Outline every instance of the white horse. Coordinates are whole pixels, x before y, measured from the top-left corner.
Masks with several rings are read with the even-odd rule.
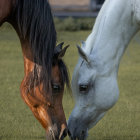
[[[74,72],[72,82],[72,88],[74,97],[76,101],[76,104],[70,116],[68,123],[69,130],[71,134],[71,139],[75,140],[76,139],[82,140],[86,139],[87,133],[90,128],[96,125],[99,120],[103,117],[110,108],[112,108],[117,101],[119,96],[119,91],[117,81],[118,70],[121,58],[130,41],[140,28],[140,0],[106,0],[96,20],[95,25],[92,32],[88,37],[85,43],[82,43],[82,48],[78,47],[80,58]]]

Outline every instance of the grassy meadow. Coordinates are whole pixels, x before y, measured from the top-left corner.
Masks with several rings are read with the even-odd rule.
[[[19,86],[24,74],[23,71],[23,61],[21,49],[19,40],[14,30],[10,28],[6,28],[3,26],[0,30],[0,140],[45,140],[45,131],[34,117],[29,109],[22,100],[20,96]],[[118,102],[94,128],[90,130],[88,140],[140,140],[140,34],[138,34],[131,42],[121,61],[118,78],[119,87],[120,91],[120,97]],[[58,31],[58,42],[64,41],[66,44],[70,44],[71,46],[68,50],[64,59],[69,69],[70,75],[71,77],[75,65],[77,64],[78,54],[75,46],[82,40],[85,40],[88,35],[91,31],[80,31],[74,32]],[[70,95],[66,93],[63,100],[63,104],[67,120],[74,106],[74,101]],[[68,140],[68,138],[65,139]]]

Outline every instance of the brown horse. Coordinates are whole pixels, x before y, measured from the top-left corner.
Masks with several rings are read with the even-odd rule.
[[[7,21],[13,26],[17,33],[19,37],[21,43],[24,60],[24,69],[25,75],[20,88],[22,97],[25,102],[29,107],[35,116],[45,129],[47,134],[47,139],[51,140],[55,140],[62,139],[66,136],[67,132],[67,128],[66,121],[62,105],[62,100],[65,82],[68,87],[69,85],[69,80],[66,66],[65,65],[61,58],[63,57],[68,47],[67,45],[63,50],[62,47],[63,43],[59,44],[56,48],[56,33],[55,29],[52,15],[50,7],[48,0],[0,0],[0,25]]]

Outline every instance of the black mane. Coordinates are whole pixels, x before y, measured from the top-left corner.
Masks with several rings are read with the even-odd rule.
[[[56,32],[54,24],[50,6],[48,2],[48,0],[16,0],[13,16],[16,20],[17,25],[19,29],[20,34],[23,39],[28,39],[29,42],[32,50],[35,64],[33,72],[30,75],[30,81],[35,85],[36,81],[38,81],[37,83],[43,82],[44,91],[46,91],[46,88],[50,87],[51,75],[52,66],[53,62],[54,49],[56,45]],[[63,66],[61,63],[60,69],[61,71],[64,67],[66,72],[62,74],[62,78],[65,84],[65,82],[68,84],[68,74],[67,74],[65,65],[63,62]]]

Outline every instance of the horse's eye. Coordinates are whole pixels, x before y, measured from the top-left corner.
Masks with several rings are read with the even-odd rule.
[[[61,91],[61,86],[57,84],[52,84],[52,87],[53,93],[57,93]]]
[[[79,85],[79,91],[82,92],[87,92],[89,87],[88,85]]]

